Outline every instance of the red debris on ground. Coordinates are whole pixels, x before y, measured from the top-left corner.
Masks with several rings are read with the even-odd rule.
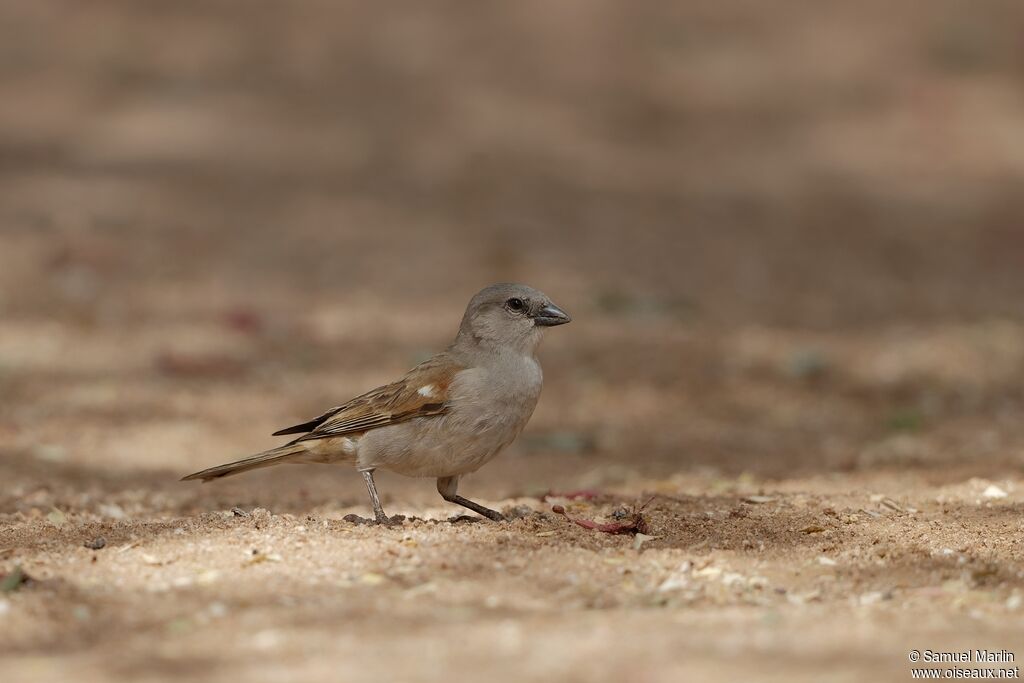
[[[620,521],[605,523],[600,523],[592,520],[570,517],[563,506],[557,504],[551,508],[554,513],[565,516],[568,520],[584,528],[611,534],[624,534],[647,533],[648,527],[646,520],[640,510],[630,513]]]

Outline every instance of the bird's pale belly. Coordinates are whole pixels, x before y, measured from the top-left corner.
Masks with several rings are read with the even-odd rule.
[[[495,391],[493,377],[487,370],[477,369],[461,373],[453,384],[449,410],[443,414],[419,418],[371,430],[363,434],[326,439],[311,449],[306,461],[354,463],[360,469],[387,469],[407,476],[440,478],[467,474],[480,468],[515,440],[530,419],[539,397],[542,379],[539,367],[532,358],[518,358],[505,374],[503,390]],[[516,378],[514,382],[507,381],[509,376]]]
[[[475,471],[494,457],[515,440],[528,421],[536,404],[536,398],[520,403],[516,407],[504,406],[497,411],[493,405],[479,410],[462,408],[440,416],[422,418],[370,431],[361,437],[357,445],[357,466],[361,468],[384,468],[407,476],[422,477],[445,477],[462,475]]]
[[[475,471],[494,457],[514,440],[522,430],[529,416],[506,415],[484,421],[455,420],[446,416],[429,419],[420,419],[372,431],[363,436],[358,443],[358,466],[384,468],[407,476],[422,477],[445,477],[461,475]]]

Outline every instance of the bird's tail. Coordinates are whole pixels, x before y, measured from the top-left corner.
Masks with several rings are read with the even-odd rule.
[[[236,474],[258,468],[266,467],[290,461],[300,461],[295,456],[308,452],[303,444],[287,444],[276,448],[262,452],[237,461],[209,468],[183,477],[182,481],[201,479],[205,482],[222,477]]]

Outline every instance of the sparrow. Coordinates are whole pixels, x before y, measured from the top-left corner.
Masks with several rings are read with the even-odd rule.
[[[273,436],[302,434],[288,443],[237,461],[196,472],[181,479],[208,481],[262,467],[288,463],[341,463],[353,465],[364,479],[377,523],[387,522],[372,476],[379,467],[411,477],[434,477],[443,500],[463,506],[497,522],[503,515],[457,494],[460,477],[479,469],[515,440],[531,417],[540,396],[544,376],[535,355],[545,328],[569,323],[572,318],[543,293],[526,285],[502,283],[481,289],[469,302],[454,340],[448,348],[412,369],[397,381],[372,390],[336,407],[309,421],[277,431]]]

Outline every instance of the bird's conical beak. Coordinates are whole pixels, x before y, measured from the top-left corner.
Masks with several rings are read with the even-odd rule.
[[[548,304],[537,312],[533,317],[536,326],[556,326],[571,322],[571,317],[564,311],[554,304]]]

